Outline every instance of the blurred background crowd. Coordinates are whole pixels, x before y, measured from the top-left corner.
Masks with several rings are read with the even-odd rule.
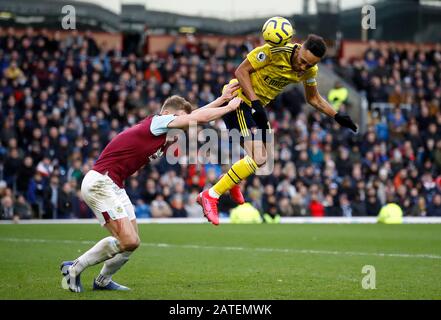
[[[258,39],[250,38],[239,46],[226,41],[214,47],[193,37],[179,38],[164,54],[126,55],[97,44],[90,32],[81,35],[75,32],[61,41],[59,34],[29,28],[20,37],[11,29],[0,29],[0,218],[92,218],[93,214],[82,199],[79,190],[82,179],[106,145],[116,134],[147,116],[158,112],[163,101],[172,94],[182,95],[198,108],[214,100],[219,94],[223,85],[234,77],[234,70],[252,48],[258,44]],[[392,46],[380,46],[372,41],[364,55],[353,61],[335,60],[330,57],[326,62],[340,75],[365,95],[370,105],[367,133],[355,135],[305,104],[302,89],[294,86],[285,91],[267,108],[275,137],[275,166],[272,175],[251,177],[241,186],[247,201],[263,214],[289,216],[376,216],[383,205],[392,202],[399,204],[406,216],[441,216],[441,111],[441,45],[429,50],[396,49]],[[126,190],[134,205],[138,217],[202,217],[202,210],[196,202],[196,195],[203,189],[210,187],[228,167],[216,164],[170,165],[164,157],[146,166],[126,182]],[[334,94],[345,89],[343,83],[336,83],[335,92],[329,92],[329,99],[336,109],[345,110],[348,106],[346,94]],[[219,209],[225,217],[235,205],[228,196],[222,196]],[[221,119],[209,125],[220,131],[226,128]]]

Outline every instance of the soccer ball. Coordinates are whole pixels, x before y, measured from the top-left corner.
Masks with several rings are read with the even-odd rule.
[[[282,17],[273,17],[268,19],[263,26],[262,30],[262,34],[265,41],[272,46],[283,46],[290,42],[294,34],[294,30],[290,22],[286,19]]]

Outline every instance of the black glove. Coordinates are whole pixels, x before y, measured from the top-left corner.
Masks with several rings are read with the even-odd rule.
[[[253,117],[256,123],[260,129],[267,129],[269,128],[268,123],[268,119],[265,111],[264,108],[259,100],[255,100],[251,102],[252,104],[252,108],[256,111],[253,113]]]
[[[341,125],[341,126],[346,127],[352,130],[353,132],[357,132],[358,129],[357,126],[352,120],[349,115],[339,112],[334,116],[335,121]]]

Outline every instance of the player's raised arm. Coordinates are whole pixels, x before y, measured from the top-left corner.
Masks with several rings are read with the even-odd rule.
[[[167,128],[187,128],[190,124],[195,123],[206,123],[219,118],[228,113],[237,109],[242,101],[240,98],[236,97],[223,107],[219,107],[226,102],[223,99],[219,98],[212,102],[212,107],[207,107],[192,113],[186,115],[182,115],[178,116],[172,121],[168,124]]]
[[[305,92],[305,96],[308,103],[316,109],[325,114],[333,118],[342,126],[349,128],[354,132],[358,131],[357,130],[357,126],[348,115],[340,112],[336,112],[332,107],[319,93],[316,85],[310,85],[304,84]]]
[[[303,83],[305,91],[305,97],[308,103],[316,109],[330,117],[334,118],[340,125],[349,128],[356,133],[357,129],[357,126],[347,114],[340,113],[336,112],[328,102],[322,97],[318,91],[316,78],[318,70],[317,64],[326,55],[326,45],[322,37],[311,34],[296,53],[292,57],[292,67],[295,72],[304,72]]]
[[[306,101],[312,106],[316,109],[330,117],[334,117],[337,113],[327,101],[322,97],[318,91],[316,84],[312,86],[304,84],[305,94]]]
[[[236,70],[235,75],[239,82],[242,89],[244,93],[248,98],[251,101],[252,107],[255,111],[254,118],[259,122],[263,124],[267,124],[268,120],[266,113],[261,102],[260,101],[253,88],[250,75],[257,70],[269,64],[271,60],[271,55],[270,51],[268,47],[262,46],[254,49],[248,54],[246,59],[242,62]]]

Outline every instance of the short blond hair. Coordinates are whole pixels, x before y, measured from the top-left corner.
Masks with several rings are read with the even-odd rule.
[[[177,95],[173,95],[165,100],[165,101],[161,108],[161,113],[165,110],[177,111],[184,110],[187,114],[191,113],[193,108],[190,102],[189,102],[185,99]]]

